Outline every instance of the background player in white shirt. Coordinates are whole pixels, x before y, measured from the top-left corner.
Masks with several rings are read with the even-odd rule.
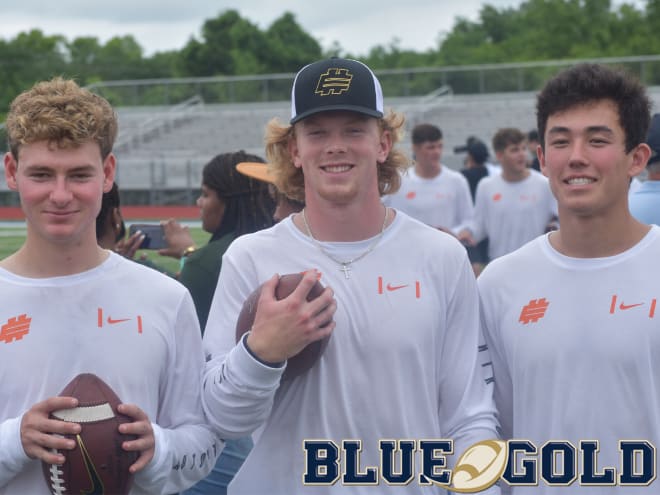
[[[481,366],[488,353],[478,351],[479,337],[476,284],[465,250],[454,238],[381,204],[381,195],[398,188],[399,170],[408,164],[405,156],[394,148],[404,119],[394,112],[384,115],[381,86],[369,68],[357,61],[335,58],[316,62],[301,69],[293,82],[291,126],[272,121],[267,130],[267,154],[282,193],[305,202],[304,212],[290,216],[272,228],[238,238],[227,250],[204,337],[209,360],[204,388],[205,412],[224,437],[240,436],[261,428],[253,449],[229,488],[229,494],[353,493],[421,493],[419,476],[415,474],[403,486],[389,485],[376,473],[372,482],[365,480],[348,487],[344,475],[351,470],[342,452],[337,464],[331,461],[326,474],[306,471],[305,440],[330,440],[341,448],[343,440],[361,441],[360,464],[381,471],[380,439],[453,439],[457,455],[477,441],[496,437],[488,369]],[[310,342],[331,334],[328,346],[317,364],[305,374],[280,383],[286,360]],[[236,345],[235,328],[238,314],[247,295],[264,282],[252,331]],[[274,300],[274,273],[307,272],[297,289],[283,301]],[[309,303],[305,297],[317,277],[326,287],[324,294]],[[421,453],[416,452],[415,470],[421,469]],[[323,326],[332,317],[332,326]]]
[[[502,128],[497,131],[492,140],[493,147],[502,170],[500,175],[484,177],[477,186],[473,220],[463,225],[457,237],[468,245],[473,246],[487,236],[489,240],[488,257],[492,260],[513,251],[550,228],[556,217],[556,203],[545,177],[527,166],[526,135],[519,130],[514,128]]]
[[[539,237],[513,253],[490,263],[478,280],[482,305],[482,323],[493,359],[497,405],[505,438],[529,439],[540,448],[548,440],[566,440],[577,448],[581,440],[598,441],[597,477],[581,477],[585,458],[577,454],[575,467],[577,479],[568,486],[551,488],[544,480],[537,479],[538,487],[516,487],[513,493],[561,493],[618,494],[657,493],[659,489],[657,481],[650,487],[619,486],[623,457],[619,451],[619,440],[641,440],[660,447],[660,311],[656,306],[660,293],[660,229],[640,223],[630,215],[627,198],[629,179],[643,170],[651,152],[644,140],[649,122],[650,102],[642,85],[630,75],[603,66],[587,64],[569,68],[548,81],[537,98],[537,119],[541,142],[539,161],[558,202],[560,230]],[[657,458],[655,466],[635,467],[655,479]],[[587,482],[602,485],[593,487],[581,486]]]
[[[473,205],[467,180],[461,173],[442,165],[443,138],[441,130],[432,124],[424,123],[413,127],[412,136],[414,159],[414,166],[402,173],[401,186],[397,192],[384,197],[384,203],[405,213],[430,226],[449,232],[472,219],[473,213]]]
[[[209,472],[223,444],[205,423],[200,394],[204,362],[199,326],[190,294],[177,281],[97,246],[96,224],[103,193],[111,189],[115,173],[115,158],[111,151],[117,132],[117,118],[108,101],[77,86],[75,82],[56,78],[39,84],[18,96],[11,105],[6,124],[10,150],[4,157],[6,183],[19,194],[27,225],[26,241],[16,252],[0,262],[0,383],[0,494],[50,494],[40,463],[62,464],[64,456],[51,449],[73,449],[75,441],[52,434],[77,434],[79,424],[49,419],[51,411],[76,407],[75,398],[56,396],[79,373],[95,373],[124,401],[119,411],[135,420],[120,427],[121,432],[138,436],[122,445],[125,450],[140,452],[130,470],[135,473],[132,494],[170,494],[190,486]]]

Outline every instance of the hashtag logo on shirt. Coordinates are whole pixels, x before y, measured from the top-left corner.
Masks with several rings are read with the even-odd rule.
[[[519,321],[524,324],[535,323],[544,317],[549,304],[545,298],[537,299],[530,300],[530,302],[522,308],[522,310],[520,314]]]
[[[31,320],[32,319],[25,314],[15,317],[9,319],[6,324],[2,325],[0,328],[0,341],[8,344],[13,341],[21,340],[25,335],[29,333]]]

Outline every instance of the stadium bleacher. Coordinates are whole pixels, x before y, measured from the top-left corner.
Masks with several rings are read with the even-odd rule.
[[[184,188],[200,184],[202,166],[216,154],[225,151],[239,149],[264,156],[263,136],[266,124],[273,117],[287,123],[289,116],[289,102],[262,104],[205,105],[175,125],[161,126],[146,133],[140,123],[140,112],[144,121],[156,122],[169,120],[167,107],[119,110],[120,126],[120,143],[116,149],[119,166],[119,182],[123,190],[148,188],[153,186],[161,188]],[[526,131],[534,126],[533,104],[535,96],[531,93],[505,93],[500,95],[466,96],[449,96],[432,102],[401,98],[386,102],[390,107],[406,114],[406,129],[420,122],[429,121],[441,127],[445,135],[444,163],[453,168],[460,168],[463,156],[452,153],[453,146],[464,144],[468,136],[475,135],[487,141],[497,128],[505,125],[517,126]],[[404,136],[403,147],[409,149],[408,136]],[[134,139],[130,146],[125,145],[131,135]],[[135,135],[141,131],[144,135]]]
[[[197,96],[185,102],[171,106],[117,108],[120,130],[115,150],[118,160],[118,183],[124,193],[149,194],[140,200],[141,204],[157,202],[171,203],[181,201],[190,202],[201,182],[201,169],[212,157],[219,153],[238,149],[264,156],[264,129],[270,119],[277,118],[284,122],[289,120],[289,102],[226,104],[206,104]],[[525,132],[535,127],[535,92],[515,92],[465,95],[453,95],[449,92],[444,92],[435,98],[393,98],[386,101],[386,107],[401,111],[406,117],[405,134],[401,145],[408,153],[410,149],[409,129],[419,122],[430,122],[440,127],[444,135],[443,163],[456,170],[462,166],[464,155],[453,153],[453,147],[465,144],[467,136],[477,136],[490,146],[490,138],[498,128],[506,126],[518,127]],[[660,108],[660,87],[650,87],[649,91],[656,110]],[[0,178],[0,191],[7,191],[6,183]]]

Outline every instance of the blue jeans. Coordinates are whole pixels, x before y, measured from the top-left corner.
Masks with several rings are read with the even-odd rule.
[[[181,495],[225,495],[227,492],[227,487],[230,482],[245,460],[253,445],[252,439],[248,436],[240,439],[226,440],[225,447],[220,456],[219,456],[213,469],[209,475],[187,490],[181,493]]]

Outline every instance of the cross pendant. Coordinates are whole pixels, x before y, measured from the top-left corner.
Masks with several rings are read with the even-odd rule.
[[[349,265],[347,264],[342,264],[341,268],[338,269],[343,272],[345,276],[346,280],[350,278],[350,273],[351,269]]]

